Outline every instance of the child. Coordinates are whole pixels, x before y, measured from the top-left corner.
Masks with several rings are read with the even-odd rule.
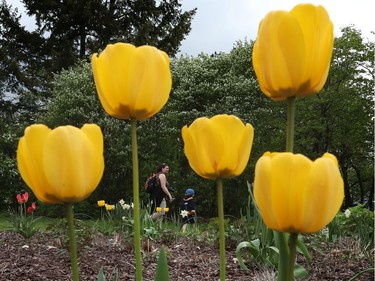
[[[185,232],[188,224],[194,224],[196,215],[194,197],[195,193],[193,189],[190,188],[185,191],[185,196],[181,205],[181,215],[183,218],[183,222],[182,231]]]

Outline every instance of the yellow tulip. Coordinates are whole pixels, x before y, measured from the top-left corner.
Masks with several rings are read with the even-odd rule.
[[[108,211],[114,210],[115,209],[115,205],[105,204],[105,209]]]
[[[99,200],[98,202],[97,200],[97,204],[100,208],[101,207],[105,206],[105,201],[103,200]]]
[[[104,170],[103,143],[103,137],[100,127],[94,124],[85,124],[81,129],[71,126],[62,126],[52,130],[46,126],[41,124],[35,124],[26,128],[24,136],[19,140],[17,154],[18,168],[23,179],[40,201],[53,204],[58,203],[69,203],[81,201],[88,197],[96,188],[100,181]]]
[[[172,83],[170,68],[170,61],[168,55],[164,52],[152,46],[142,46],[137,48],[133,45],[125,43],[117,43],[115,44],[110,44],[99,54],[95,53],[92,57],[92,67],[96,87],[102,106],[109,115],[121,119],[127,119],[134,118],[138,120],[144,120],[159,112],[166,103],[169,97]]]
[[[197,174],[204,178],[215,180],[221,178],[231,178],[240,175],[244,170],[249,160],[254,134],[253,128],[251,124],[244,124],[237,116],[223,114],[214,116],[210,119],[205,117],[198,118],[189,127],[185,125],[182,129],[182,135],[184,143],[184,151],[191,167]]]
[[[343,181],[338,166],[337,158],[333,154],[326,153],[320,158],[312,161],[303,155],[286,152],[284,153],[272,153],[266,152],[257,162],[255,167],[254,196],[262,217],[265,223],[269,228],[283,232],[296,233],[313,233],[318,231],[328,224],[335,216],[341,207],[344,195]]]
[[[270,11],[261,22],[258,29],[258,35],[253,50],[253,66],[262,91],[267,96],[275,100],[284,100],[289,97],[309,96],[320,91],[325,84],[329,70],[333,47],[333,25],[326,10],[321,6],[315,6],[311,4],[301,4],[294,7],[290,12],[284,11]]]
[[[157,207],[156,210],[156,212],[169,212],[169,208],[165,207],[166,208]]]

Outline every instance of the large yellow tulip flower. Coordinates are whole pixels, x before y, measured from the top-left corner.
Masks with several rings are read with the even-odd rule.
[[[71,203],[81,201],[86,198],[95,190],[101,179],[104,169],[103,144],[103,137],[100,127],[94,124],[85,124],[81,129],[71,126],[62,126],[52,130],[46,126],[41,124],[35,124],[26,128],[24,136],[19,140],[17,154],[18,167],[22,178],[40,201],[53,204],[58,203]]]
[[[182,135],[184,142],[184,151],[191,167],[201,177],[214,180],[222,178],[231,178],[240,175],[247,165],[250,155],[254,134],[252,124],[244,124],[237,116],[223,114],[214,116],[210,119],[205,117],[198,118],[189,127],[185,125],[182,129]]]
[[[262,91],[267,96],[275,100],[284,100],[289,97],[309,96],[320,91],[325,84],[329,70],[333,46],[334,35],[333,34],[333,25],[326,10],[321,6],[315,6],[311,4],[299,4],[289,12],[279,10],[270,12],[266,16],[261,22],[258,29],[258,35],[253,50],[253,66]]]
[[[313,233],[318,231],[328,224],[334,217],[340,209],[344,195],[343,181],[339,171],[337,159],[333,154],[326,153],[320,158],[312,161],[303,155],[286,152],[284,153],[272,153],[266,152],[257,162],[255,167],[254,196],[262,217],[264,221],[269,228],[283,232],[296,233]]]
[[[125,43],[117,43],[115,44],[110,44],[99,54],[93,54],[92,59],[92,67],[96,87],[102,106],[109,115],[121,119],[127,119],[134,118],[138,120],[144,120],[159,112],[166,103],[169,97],[172,83],[170,68],[170,61],[168,55],[164,52],[152,46],[142,46],[137,48],[133,45]]]

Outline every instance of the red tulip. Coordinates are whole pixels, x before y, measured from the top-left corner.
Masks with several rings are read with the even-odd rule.
[[[16,197],[19,204],[22,204],[27,202],[29,197],[28,192],[25,192],[25,193],[21,195],[22,194],[17,194]]]
[[[29,197],[28,192],[24,192],[26,193],[22,194],[23,203],[26,203],[27,202]]]

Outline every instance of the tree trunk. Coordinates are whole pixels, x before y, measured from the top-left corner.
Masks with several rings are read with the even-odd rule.
[[[368,200],[368,206],[371,211],[374,211],[374,199],[375,201],[374,194],[374,177],[372,183],[372,188],[370,188],[370,192]]]
[[[361,175],[360,170],[355,167],[353,167],[356,173],[356,174],[358,181],[360,192],[360,204],[363,204],[365,199],[364,200],[365,196],[365,193],[363,183],[361,177]]]
[[[348,179],[347,167],[341,166],[341,168],[344,184],[344,204],[343,209],[346,209],[353,206],[352,196],[351,196]]]

